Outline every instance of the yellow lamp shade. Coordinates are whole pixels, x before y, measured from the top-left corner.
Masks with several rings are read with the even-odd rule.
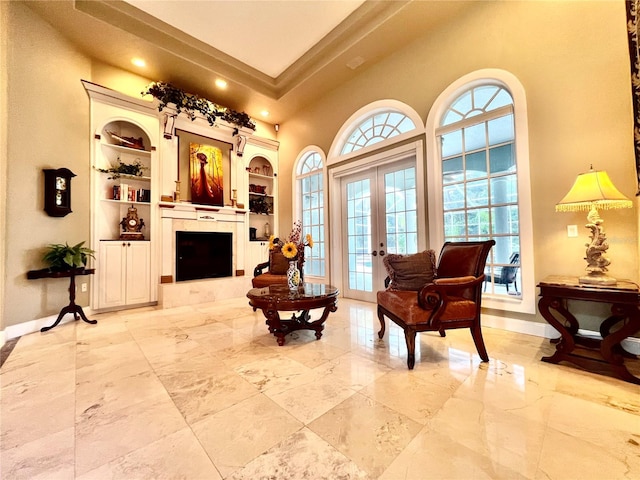
[[[562,200],[556,204],[556,211],[580,211],[589,210],[593,207],[600,209],[632,208],[632,202],[615,187],[609,177],[606,171],[598,171],[590,170],[589,172],[578,175],[572,187]]]

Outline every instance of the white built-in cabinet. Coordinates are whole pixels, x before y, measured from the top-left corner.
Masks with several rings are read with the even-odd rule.
[[[233,232],[234,272],[251,278],[255,266],[268,260],[268,238],[270,234],[286,235],[290,232],[278,232],[278,157],[279,143],[275,140],[254,136],[250,130],[221,122],[213,127],[202,118],[191,119],[168,108],[158,113],[157,103],[131,97],[90,82],[82,81],[90,98],[91,116],[91,247],[97,252],[92,264],[96,271],[91,284],[91,306],[93,310],[118,309],[157,303],[160,288],[168,292],[175,283],[175,239],[177,230]],[[195,136],[194,141],[205,142],[209,139],[230,144],[229,160],[224,172],[225,184],[224,206],[199,205],[186,201],[190,186],[188,150],[185,158],[184,148],[191,141],[189,135]],[[133,206],[144,223],[143,240],[121,238],[123,221]],[[115,168],[121,164],[142,166],[142,175],[114,174],[101,171]],[[176,196],[178,185],[184,195]]]
[[[150,242],[146,241],[102,240],[97,255],[101,261],[101,266],[97,271],[99,285],[98,294],[98,303],[101,308],[113,308],[128,305],[135,305],[149,302],[151,297],[150,256]]]
[[[91,100],[91,129],[92,133],[91,176],[91,247],[97,252],[93,264],[96,270],[92,283],[92,309],[97,310],[135,306],[157,302],[157,283],[151,280],[158,277],[155,264],[152,260],[156,256],[158,223],[158,161],[157,148],[160,131],[158,115],[153,105],[133,98],[129,101],[123,100],[123,96],[114,96],[113,91],[88,82],[83,82]],[[142,229],[143,240],[119,239],[123,229],[121,224],[131,207],[136,208],[138,217],[145,223]],[[102,171],[116,168],[121,164],[141,166],[141,175],[114,174]]]

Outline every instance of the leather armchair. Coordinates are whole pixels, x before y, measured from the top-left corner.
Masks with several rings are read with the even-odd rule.
[[[488,254],[496,241],[490,240],[481,242],[446,242],[441,251],[434,280],[417,291],[386,290],[377,292],[378,315],[381,325],[378,335],[381,340],[385,332],[385,315],[404,330],[408,354],[407,364],[409,369],[413,369],[415,364],[415,339],[417,332],[438,331],[444,338],[446,329],[469,328],[480,358],[485,362],[489,360],[482,336],[480,322],[482,285],[485,278],[484,271]]]
[[[255,288],[262,288],[270,285],[279,284],[287,284],[287,272],[289,265],[289,261],[282,253],[279,249],[275,249],[269,251],[269,260],[266,262],[258,264],[254,270],[254,276],[252,279],[252,286]],[[301,281],[302,279],[302,270],[301,272]]]

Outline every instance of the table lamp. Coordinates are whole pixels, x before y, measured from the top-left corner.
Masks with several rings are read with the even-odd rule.
[[[603,220],[599,217],[598,209],[632,208],[632,202],[615,187],[605,171],[594,171],[592,165],[589,172],[578,175],[571,189],[561,201],[556,204],[556,211],[560,212],[573,211],[588,211],[586,228],[591,230],[590,242],[586,244],[586,257],[587,265],[586,270],[588,274],[579,278],[579,283],[606,286],[615,284],[617,280],[607,275],[607,267],[612,262],[604,256],[609,246],[602,226]]]

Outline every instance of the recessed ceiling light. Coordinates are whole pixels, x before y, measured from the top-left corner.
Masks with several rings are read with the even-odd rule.
[[[146,62],[143,59],[139,58],[133,58],[131,61],[132,64],[138,67],[144,67],[146,66]]]
[[[218,88],[222,89],[226,89],[228,85],[226,80],[221,79],[217,79],[215,80],[215,84]]]
[[[266,110],[262,110],[261,113],[262,116],[265,117],[269,116],[270,112]]]

